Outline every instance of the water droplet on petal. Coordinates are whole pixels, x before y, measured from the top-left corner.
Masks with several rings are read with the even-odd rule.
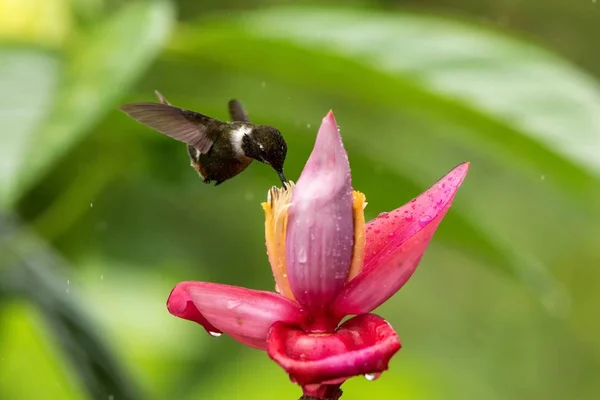
[[[243,303],[239,300],[228,300],[227,303],[226,308],[230,310],[240,306]]]
[[[369,381],[373,381],[377,379],[381,376],[381,373],[368,373],[363,376]]]
[[[297,255],[297,262],[303,264],[307,262],[308,255],[307,257],[307,251],[305,247],[301,247],[298,252]]]
[[[389,218],[389,213],[387,212],[381,212],[378,216],[378,218]]]
[[[214,337],[219,337],[223,334],[219,332],[215,332],[209,331],[209,334]]]
[[[420,227],[423,227],[427,225],[432,219],[432,217],[428,215],[425,215],[419,219],[418,222]]]
[[[410,200],[410,203],[412,203],[416,202],[416,198],[412,198],[414,199]]]
[[[407,215],[403,218],[408,222],[412,222],[414,219],[415,218],[411,215]]]

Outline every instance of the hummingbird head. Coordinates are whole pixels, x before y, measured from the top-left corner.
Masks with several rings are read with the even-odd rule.
[[[281,133],[276,128],[266,125],[254,125],[250,131],[243,136],[241,147],[246,156],[271,166],[278,174],[283,184],[287,183],[283,172],[284,164],[287,152],[287,145]]]

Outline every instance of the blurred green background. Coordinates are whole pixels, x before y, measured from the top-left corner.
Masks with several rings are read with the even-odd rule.
[[[462,161],[472,161],[470,173],[412,280],[377,312],[393,324],[404,346],[376,383],[357,377],[344,384],[344,399],[597,399],[600,392],[600,125],[600,4],[592,0],[404,0],[305,2],[218,0],[0,0],[0,399],[261,399],[295,399],[301,392],[264,353],[243,347],[227,337],[212,338],[199,326],[170,316],[164,304],[172,287],[181,280],[204,280],[270,290],[274,287],[265,251],[261,202],[278,177],[266,166],[256,162],[243,174],[217,188],[204,185],[190,167],[184,146],[142,126],[115,109],[127,101],[155,101],[153,90],[159,89],[172,103],[226,120],[226,103],[232,96],[243,100],[253,122],[274,124],[284,133],[289,147],[286,176],[295,181],[312,147],[321,118],[333,108],[350,156],[354,187],[368,195],[367,219],[402,205]]]

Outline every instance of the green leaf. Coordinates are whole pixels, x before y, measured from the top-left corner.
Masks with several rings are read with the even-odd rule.
[[[31,48],[8,47],[0,47],[0,110],[0,125],[2,129],[0,136],[0,209],[5,208],[14,197],[19,183],[19,173],[22,169],[26,168],[30,161],[24,155],[28,152],[33,143],[33,138],[40,123],[47,114],[56,88],[60,63],[52,54]]]
[[[600,159],[593,153],[599,146],[600,91],[597,82],[565,61],[537,47],[477,26],[414,14],[388,14],[356,10],[309,8],[281,8],[208,21],[196,27],[181,30],[171,50],[196,62],[195,68],[209,64],[212,75],[197,69],[198,76],[214,76],[216,69],[222,69],[228,83],[201,82],[202,92],[231,94],[254,104],[251,113],[293,131],[306,120],[316,126],[319,120],[333,105],[352,161],[361,158],[364,162],[353,163],[354,182],[358,182],[378,212],[400,205],[391,202],[390,187],[401,185],[414,186],[413,197],[461,161],[472,160],[471,171],[439,236],[443,243],[464,250],[484,263],[499,268],[526,283],[549,307],[559,311],[568,301],[546,265],[590,232],[585,229],[555,230],[556,219],[578,224],[598,214],[598,205],[589,199],[599,196]],[[287,135],[291,150],[310,140]],[[200,93],[188,80],[185,84],[187,93]],[[383,174],[390,177],[378,185],[372,177]],[[263,81],[253,87],[249,80]]]
[[[79,41],[71,51],[66,64],[65,79],[60,88],[60,92],[48,119],[34,137],[35,147],[30,147],[25,154],[29,162],[18,170],[18,193],[14,193],[10,200],[15,201],[16,197],[33,185],[47,169],[98,122],[105,114],[109,112],[116,101],[135,83],[159,52],[170,31],[174,18],[174,11],[170,1],[155,0],[157,1],[132,2],[125,5],[116,13]]]

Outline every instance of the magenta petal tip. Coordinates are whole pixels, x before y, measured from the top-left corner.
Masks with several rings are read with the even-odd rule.
[[[291,288],[297,301],[312,311],[326,306],[342,288],[347,278],[352,255],[354,230],[352,206],[353,200],[349,161],[332,111],[324,117],[318,132],[314,148],[294,189],[288,215],[286,242],[287,271]]]
[[[194,282],[181,282],[172,289],[167,301],[167,310],[173,315],[177,317],[195,322],[203,326],[208,333],[213,334],[219,334],[222,332],[212,325],[202,314],[196,307],[186,291],[187,284],[191,284]]]

